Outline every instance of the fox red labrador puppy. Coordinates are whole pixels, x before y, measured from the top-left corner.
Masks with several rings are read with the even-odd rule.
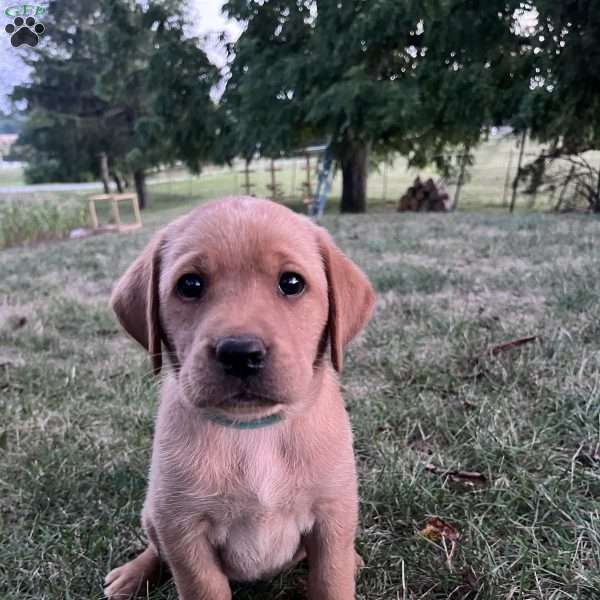
[[[181,600],[230,600],[229,580],[247,581],[269,577],[307,556],[309,566],[308,595],[311,600],[352,600],[355,595],[355,570],[359,560],[354,549],[358,512],[357,482],[350,424],[338,386],[344,348],[365,325],[372,311],[375,295],[365,275],[338,249],[328,233],[308,219],[270,201],[244,197],[219,200],[196,209],[159,231],[117,284],[111,303],[124,329],[150,353],[156,373],[165,365],[143,521],[149,545],[136,559],[112,571],[106,578],[106,597],[124,599],[147,589],[164,561],[172,574]]]

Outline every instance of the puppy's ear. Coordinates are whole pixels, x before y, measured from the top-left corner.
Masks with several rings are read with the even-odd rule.
[[[343,363],[343,351],[350,342],[363,328],[371,316],[375,299],[374,291],[368,279],[358,267],[338,249],[330,234],[319,226],[318,239],[327,279],[329,307],[328,326],[330,340],[332,364],[337,372],[341,374]]]
[[[161,255],[161,249],[163,245],[163,236],[160,232],[151,240],[142,253],[130,266],[125,273],[117,283],[111,297],[111,305],[124,329],[150,353],[155,375],[159,372],[162,366],[161,343],[161,335],[159,317],[159,286]]]

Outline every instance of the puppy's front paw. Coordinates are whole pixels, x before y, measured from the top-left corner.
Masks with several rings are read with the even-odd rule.
[[[135,597],[136,595],[145,594],[149,588],[155,583],[160,567],[160,562],[157,555],[148,547],[143,553],[133,560],[113,570],[106,576],[104,594],[110,600],[124,600]]]
[[[130,568],[131,562],[111,571],[105,579],[105,584],[104,595],[110,600],[123,600],[132,598],[144,591],[144,575],[135,569]]]

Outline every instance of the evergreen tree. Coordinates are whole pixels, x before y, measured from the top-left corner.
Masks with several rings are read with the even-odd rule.
[[[99,117],[109,108],[95,93],[96,75],[101,70],[102,58],[99,53],[101,16],[97,10],[97,2],[89,0],[52,1],[45,19],[46,30],[43,42],[24,59],[32,69],[30,82],[14,89],[13,100],[26,100],[25,121],[18,143],[29,147],[29,165],[25,174],[30,182],[90,180],[97,174],[97,155],[110,141],[110,137],[103,133]]]
[[[248,24],[246,29],[231,50],[232,74],[224,97],[241,147],[271,155],[286,151],[315,134],[332,141],[334,153],[342,168],[342,212],[363,212],[366,208],[366,183],[369,152],[400,151],[414,164],[423,165],[433,161],[446,171],[457,148],[464,152],[477,144],[490,126],[507,118],[514,109],[519,87],[528,86],[525,55],[521,50],[522,41],[515,28],[515,12],[522,2],[493,0],[485,5],[455,0],[342,0],[335,2],[280,0],[253,1],[229,0],[224,11]]]
[[[114,168],[133,173],[141,207],[145,205],[145,172],[150,167],[181,160],[197,171],[212,149],[218,125],[210,91],[218,80],[218,73],[199,46],[198,40],[185,36],[185,23],[181,3],[152,1],[143,6],[124,0],[101,0],[97,2],[60,1],[52,4],[48,12],[52,19],[47,28],[49,41],[45,49],[29,61],[34,69],[31,84],[16,89],[14,98],[27,100],[28,119],[21,140],[34,148],[33,168],[41,169],[41,176],[71,180],[97,176],[99,168],[98,154],[105,152]],[[79,18],[74,18],[66,4],[72,4]]]

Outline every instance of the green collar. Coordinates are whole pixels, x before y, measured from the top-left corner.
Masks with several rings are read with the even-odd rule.
[[[249,421],[238,420],[219,415],[208,415],[206,418],[210,421],[221,426],[239,429],[256,429],[266,427],[281,422],[284,418],[281,413],[277,413]]]

